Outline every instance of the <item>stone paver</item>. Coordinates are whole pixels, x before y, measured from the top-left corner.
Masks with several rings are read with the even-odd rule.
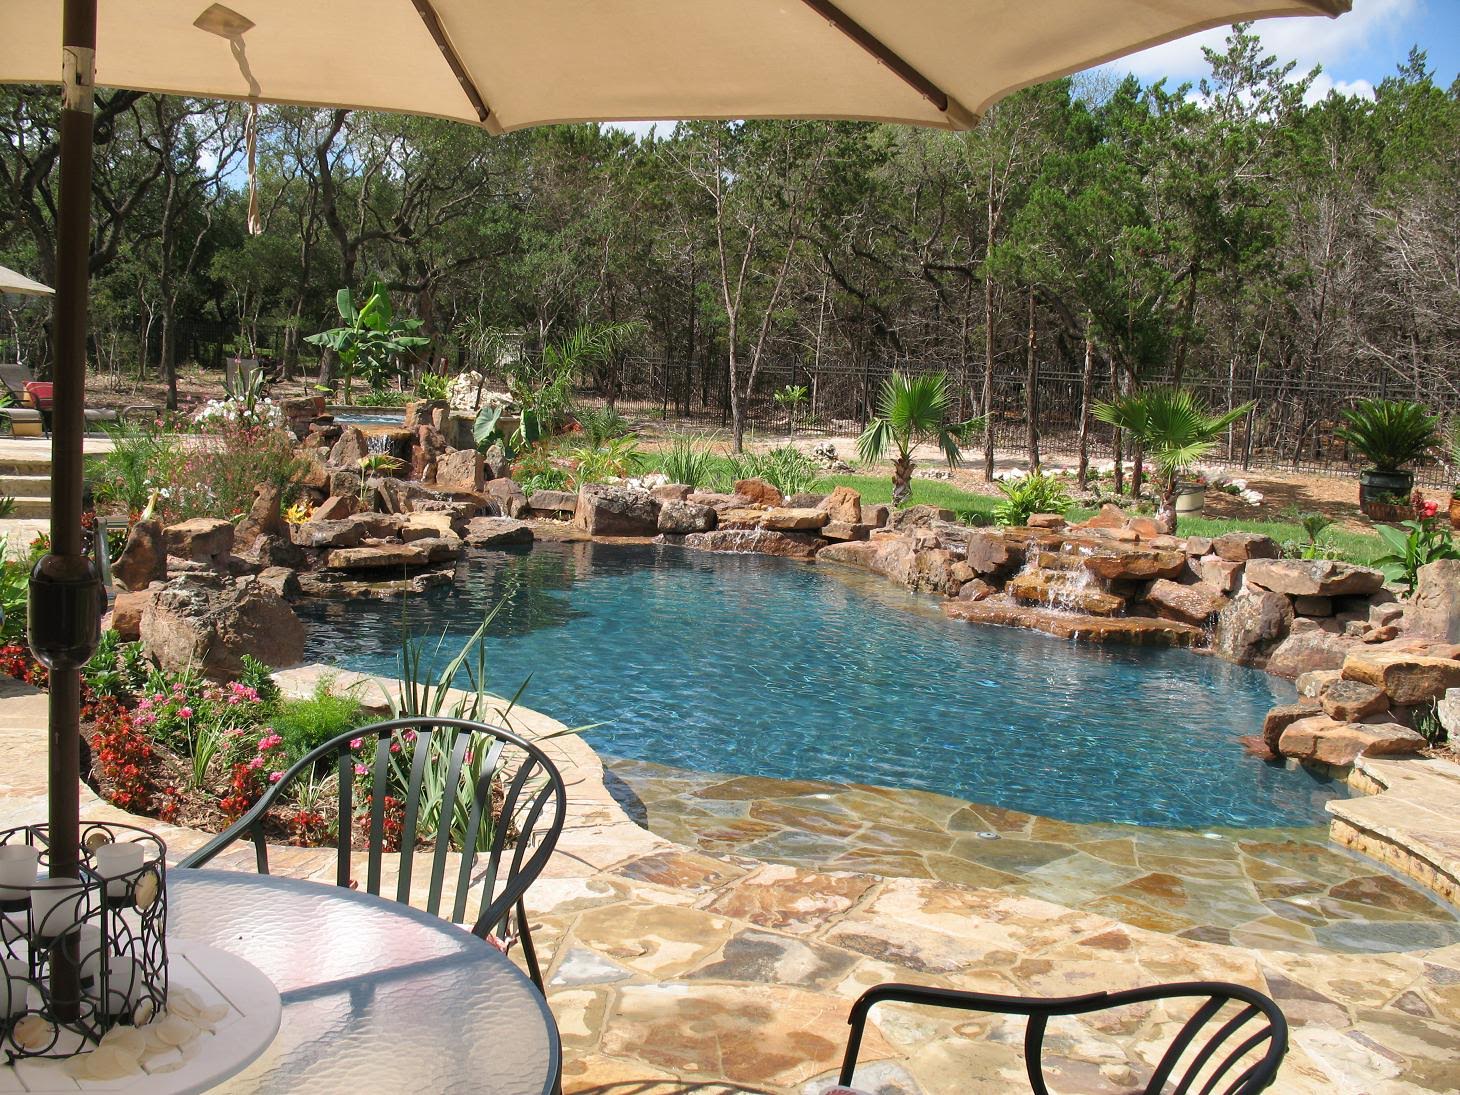
[[[1121,923],[1095,911],[1065,907],[1002,888],[970,887],[951,881],[770,865],[738,854],[713,855],[677,844],[637,826],[607,791],[597,756],[574,736],[547,741],[569,774],[571,809],[558,856],[530,894],[550,979],[549,999],[564,1035],[566,1091],[602,1095],[758,1092],[803,1095],[826,1087],[842,1052],[848,1003],[866,987],[889,979],[1018,993],[1064,993],[1190,978],[1234,979],[1270,991],[1282,1001],[1293,1027],[1293,1047],[1275,1091],[1292,1093],[1347,1092],[1381,1095],[1460,1090],[1460,945],[1385,955],[1281,951],[1209,943]],[[879,1007],[863,1049],[864,1073],[886,1092],[1000,1093],[1021,1089],[1017,1031],[1004,1020]],[[1081,1023],[1056,1031],[1064,1087],[1087,1090],[1096,1082],[1129,1086],[1157,1032],[1169,1031],[1171,1017],[1152,1009],[1114,1024]],[[44,699],[16,687],[0,692],[0,825],[33,820],[44,813]],[[288,872],[317,877],[333,862],[330,850],[291,849]],[[936,833],[929,817],[888,803],[907,832]],[[517,709],[515,723],[540,734],[559,727],[547,717]],[[1135,1071],[1107,1043],[1120,1030],[1133,1037]],[[1115,839],[1096,844],[1117,865],[1131,853]],[[190,846],[186,832],[156,825],[176,850]],[[88,793],[82,807],[87,816],[109,815]],[[712,800],[747,808],[759,799],[723,797]],[[744,794],[745,784],[718,793]]]

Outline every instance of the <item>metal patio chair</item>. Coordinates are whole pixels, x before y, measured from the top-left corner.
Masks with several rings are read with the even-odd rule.
[[[337,771],[340,830],[337,852],[336,884],[347,887],[357,885],[350,836],[356,829],[355,788],[364,785],[360,827],[366,828],[364,890],[377,896],[381,894],[382,864],[399,823],[396,900],[409,905],[416,853],[431,854],[426,912],[444,917],[442,897],[454,841],[436,839],[424,814],[453,819],[458,845],[478,851],[460,854],[449,920],[466,923],[469,888],[479,884],[482,890],[471,933],[500,945],[514,907],[525,961],[534,984],[542,991],[544,986],[525,908],[524,894],[550,858],[563,827],[567,798],[562,774],[538,745],[500,727],[453,718],[415,717],[377,723],[344,733],[309,752],[288,770],[237,822],[180,862],[181,867],[202,867],[238,839],[253,839],[258,873],[270,873],[264,816],[294,782],[327,767]],[[470,784],[471,796],[457,793],[464,782]],[[388,815],[386,797],[398,798]]]
[[[868,1011],[878,1003],[890,1001],[1028,1017],[1023,1049],[1026,1071],[1033,1095],[1051,1095],[1045,1076],[1044,1043],[1048,1021],[1054,1017],[1083,1015],[1130,1005],[1187,998],[1199,1004],[1175,1034],[1141,1090],[1146,1095],[1255,1095],[1271,1085],[1287,1050],[1287,1022],[1275,1002],[1261,993],[1240,985],[1218,982],[1187,982],[1061,998],[1028,998],[891,983],[870,988],[854,1003],[848,1020],[851,1030],[838,1083],[824,1095],[850,1091]],[[1127,1084],[1120,1091],[1134,1090]]]

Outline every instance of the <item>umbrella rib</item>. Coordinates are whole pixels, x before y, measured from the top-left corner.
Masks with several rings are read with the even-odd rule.
[[[824,18],[835,28],[886,67],[941,112],[960,122],[971,117],[965,109],[940,88],[879,39],[828,0],[802,0],[805,4]]]
[[[428,0],[413,0],[414,5],[426,27],[440,50],[482,123],[487,121],[490,111],[445,32],[438,15]]]

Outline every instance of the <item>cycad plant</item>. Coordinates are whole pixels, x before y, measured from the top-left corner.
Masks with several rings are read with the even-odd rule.
[[[858,452],[862,463],[874,463],[893,451],[892,500],[894,505],[902,505],[910,499],[913,465],[912,452],[922,442],[936,443],[951,469],[961,462],[960,446],[983,424],[980,418],[961,423],[950,422],[951,402],[949,380],[945,373],[911,376],[895,371],[884,385],[879,399],[878,412],[858,440]]]
[[[1210,414],[1190,390],[1172,387],[1152,387],[1117,399],[1097,404],[1092,412],[1098,420],[1131,433],[1140,443],[1158,470],[1161,496],[1158,514],[1174,532],[1176,523],[1175,500],[1179,475],[1207,455],[1225,430],[1250,412],[1255,404],[1250,402],[1220,414]]]
[[[1349,444],[1379,472],[1396,473],[1422,458],[1436,439],[1438,419],[1428,414],[1422,406],[1409,400],[1360,399],[1354,407],[1343,412],[1344,425],[1334,431],[1335,437]]]

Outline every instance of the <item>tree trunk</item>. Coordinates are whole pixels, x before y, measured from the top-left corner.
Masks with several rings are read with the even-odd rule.
[[[1035,292],[1031,285],[1027,294],[1027,330],[1025,410],[1027,422],[1027,447],[1031,474],[1040,474],[1039,432],[1037,422],[1039,410]]]
[[[1082,490],[1086,488],[1089,470],[1089,442],[1094,375],[1094,361],[1093,342],[1087,328],[1083,368],[1078,432],[1078,460],[1077,483]]]
[[[984,482],[993,482],[995,463],[993,420],[993,386],[995,355],[994,316],[994,283],[991,274],[985,272],[984,283],[984,366],[982,390],[981,413],[984,418],[984,445],[983,458]],[[993,232],[993,214],[991,205],[989,216],[989,232]]]
[[[162,308],[161,326],[159,343],[160,363],[167,387],[165,403],[167,409],[175,412],[178,408],[178,391],[176,357],[176,305],[174,300],[164,297]]]
[[[1113,451],[1114,472],[1113,491],[1118,496],[1123,493],[1124,479],[1123,431],[1118,427],[1113,429],[1112,447]],[[1112,353],[1111,358],[1111,380],[1112,394],[1117,396],[1120,392],[1119,367],[1116,357]]]
[[[892,474],[893,487],[892,494],[892,505],[901,506],[909,501],[911,494],[911,481],[914,464],[910,455],[898,457],[894,460]]]

